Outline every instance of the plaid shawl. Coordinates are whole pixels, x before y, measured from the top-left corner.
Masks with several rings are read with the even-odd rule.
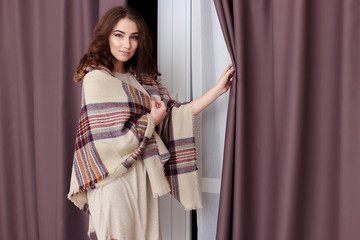
[[[153,197],[158,197],[169,192],[188,210],[195,209],[201,206],[198,187],[195,146],[193,131],[193,119],[191,103],[180,104],[171,99],[167,90],[159,81],[155,81],[150,76],[142,75],[142,85],[149,95],[158,100],[164,101],[167,108],[167,114],[164,120],[155,129],[150,112],[150,97],[132,86],[125,83],[114,77],[110,71],[105,68],[90,69],[83,80],[82,103],[81,114],[77,130],[75,148],[70,187],[68,198],[81,209],[88,212],[87,196],[86,192],[125,174],[130,167],[137,161],[142,159],[150,181]],[[132,73],[137,78],[136,74]]]

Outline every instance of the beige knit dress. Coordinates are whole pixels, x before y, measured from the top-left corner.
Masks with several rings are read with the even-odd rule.
[[[125,240],[138,240],[156,240],[161,239],[160,221],[159,214],[159,205],[158,198],[154,198],[144,164],[140,158],[122,177],[117,178],[106,184],[87,192],[90,214],[94,229],[90,228],[89,232],[95,229],[98,240],[108,240],[112,239]],[[122,74],[114,72],[114,74],[118,79],[131,85],[137,88],[141,91],[147,94],[145,90],[130,73]]]

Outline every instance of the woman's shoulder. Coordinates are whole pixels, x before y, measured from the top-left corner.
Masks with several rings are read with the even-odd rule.
[[[99,91],[109,91],[112,89],[116,89],[121,88],[121,81],[120,81],[110,72],[103,69],[89,69],[89,70],[84,77],[83,82],[83,88],[86,92],[90,90]]]
[[[97,81],[112,77],[114,77],[110,70],[109,70],[105,68],[88,68],[87,71],[86,75],[84,77],[84,82],[93,81]]]

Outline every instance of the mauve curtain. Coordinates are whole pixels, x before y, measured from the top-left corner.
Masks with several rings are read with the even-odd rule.
[[[77,121],[80,113],[81,83],[74,83],[72,79],[79,60],[86,51],[93,29],[99,17],[99,9],[107,9],[115,4],[115,1],[63,0],[34,0],[30,1],[12,0],[1,0],[0,5],[0,46],[1,50],[0,61],[1,70],[0,105],[1,109],[0,122],[0,239],[4,240],[67,239],[87,239],[87,216],[75,207],[66,197],[69,186]],[[118,6],[126,1],[116,1]]]
[[[243,0],[239,1],[221,0],[214,0],[226,42],[233,61],[236,65],[236,75],[230,92],[217,232],[217,239],[273,240],[352,240],[359,239],[360,233],[360,69],[360,1],[356,0],[272,0]]]

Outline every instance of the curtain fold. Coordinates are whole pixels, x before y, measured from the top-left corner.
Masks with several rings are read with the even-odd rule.
[[[0,1],[0,46],[1,50],[0,61],[2,72],[0,94],[0,191],[0,239],[78,239],[87,239],[87,215],[81,212],[66,199],[69,186],[77,121],[80,113],[81,84],[72,81],[79,60],[86,51],[95,25],[99,17],[99,9],[107,9],[114,5],[108,1],[72,1],[68,0],[56,1],[35,0],[30,2],[15,0]],[[127,1],[117,1],[119,6]]]
[[[274,239],[278,240],[293,239],[357,239],[360,233],[356,223],[360,221],[360,189],[356,186],[360,179],[360,151],[358,147],[360,143],[360,97],[357,93],[360,89],[360,29],[357,23],[360,21],[360,1],[304,1],[266,0],[252,1],[248,0],[238,1],[214,0],[226,43],[236,68],[236,72],[230,93],[224,154],[224,158],[217,233],[217,239]]]

